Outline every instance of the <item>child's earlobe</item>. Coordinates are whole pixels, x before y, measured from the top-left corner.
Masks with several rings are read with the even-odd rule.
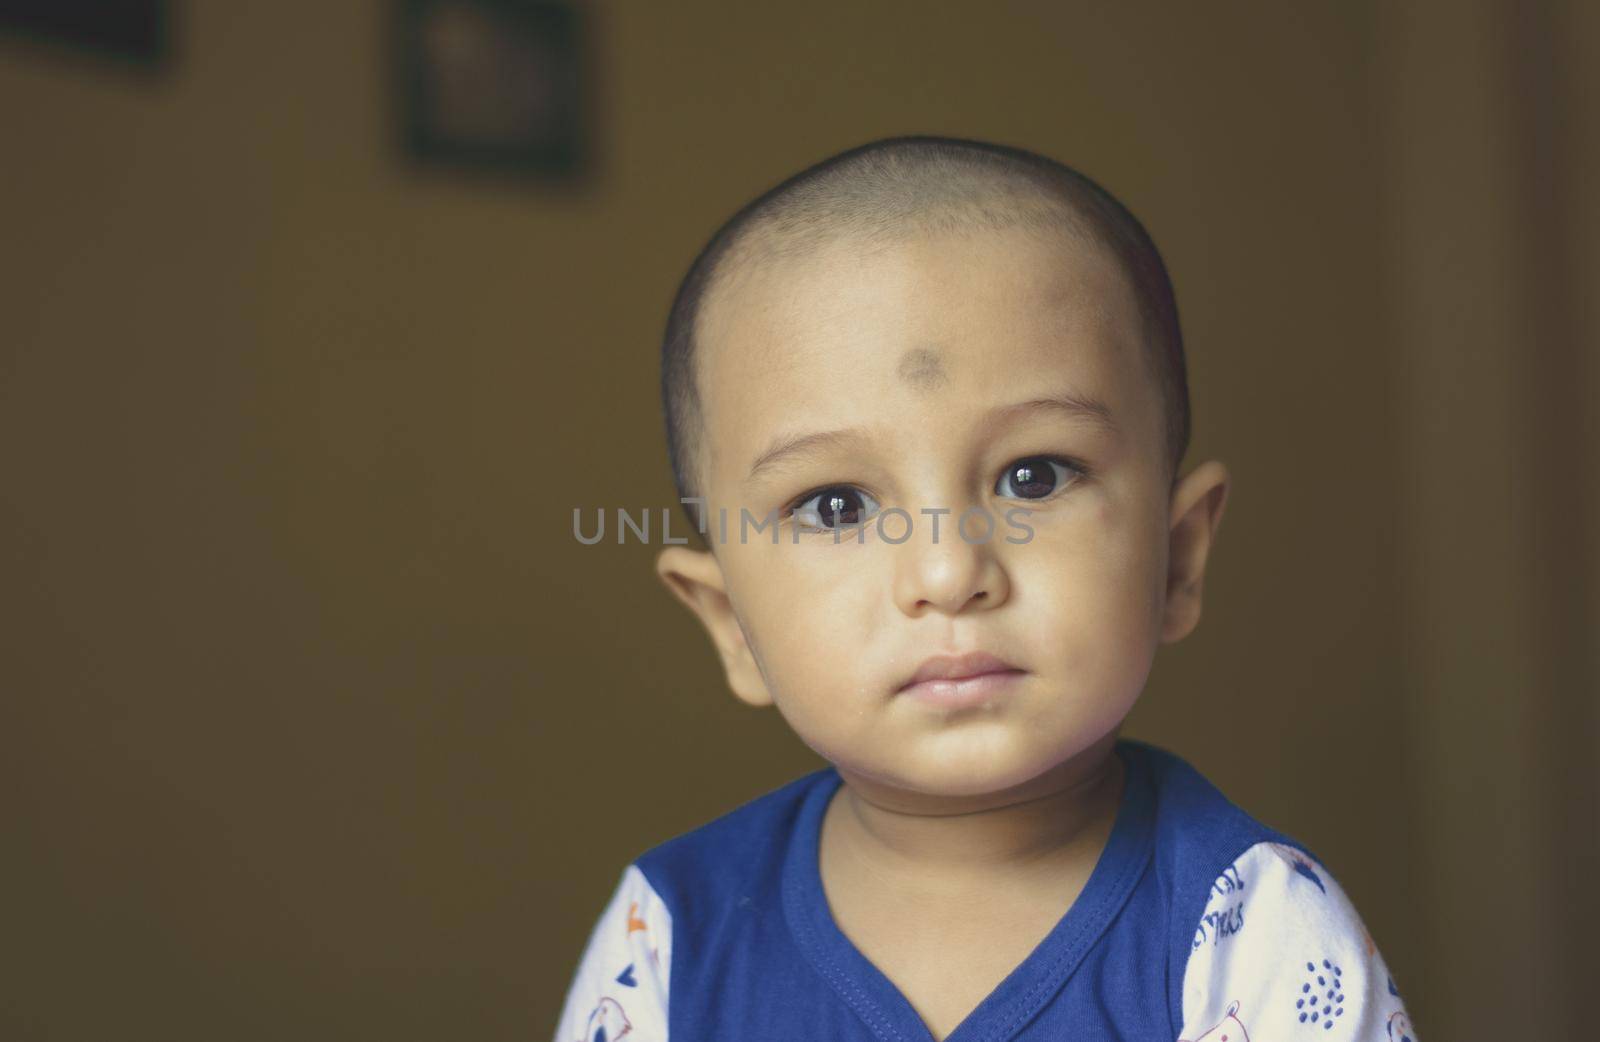
[[[1168,644],[1186,637],[1197,626],[1200,617],[1204,572],[1224,511],[1230,480],[1227,470],[1219,461],[1207,461],[1196,468],[1176,485],[1173,493],[1165,603],[1163,609],[1161,640]]]
[[[772,701],[763,676],[728,594],[721,566],[712,552],[669,546],[657,556],[656,573],[672,594],[700,620],[721,659],[730,688],[743,701],[754,706],[770,705]]]

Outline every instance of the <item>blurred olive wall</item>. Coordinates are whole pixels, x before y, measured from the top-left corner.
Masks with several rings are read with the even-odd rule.
[[[547,1038],[592,922],[628,859],[820,764],[774,714],[746,711],[727,693],[708,643],[650,574],[654,547],[576,544],[572,507],[673,505],[656,404],[656,345],[676,280],[718,222],[771,183],[832,152],[889,133],[944,133],[1021,144],[1075,164],[1119,194],[1151,229],[1175,275],[1189,348],[1196,432],[1188,463],[1220,457],[1235,476],[1197,634],[1163,652],[1127,731],[1182,753],[1249,811],[1309,843],[1343,881],[1388,959],[1424,1040],[1576,1036],[1595,858],[1595,521],[1594,210],[1594,16],[1571,6],[1460,5],[1043,5],[902,5],[604,4],[594,16],[596,175],[576,188],[407,168],[393,145],[382,4],[179,5],[174,68],[158,78],[0,38],[0,719],[1,1035],[7,1038]]]

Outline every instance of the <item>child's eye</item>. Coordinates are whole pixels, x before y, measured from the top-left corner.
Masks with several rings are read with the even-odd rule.
[[[1000,477],[995,487],[995,493],[1005,498],[1038,499],[1046,498],[1069,480],[1084,473],[1084,469],[1067,460],[1044,456],[1022,458],[1010,464]]]
[[[790,512],[798,524],[811,529],[831,530],[841,525],[858,525],[877,513],[878,504],[858,489],[848,486],[837,486],[824,489],[795,504]]]

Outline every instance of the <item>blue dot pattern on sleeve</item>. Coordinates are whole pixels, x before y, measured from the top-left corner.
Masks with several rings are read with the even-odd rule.
[[[1400,995],[1377,947],[1346,894],[1325,868],[1295,846],[1267,841],[1254,844],[1227,868],[1212,890],[1184,976],[1184,1042],[1218,1042],[1222,1039],[1318,1037],[1356,1042],[1417,1042]],[[1225,933],[1214,928],[1217,922],[1238,924]]]

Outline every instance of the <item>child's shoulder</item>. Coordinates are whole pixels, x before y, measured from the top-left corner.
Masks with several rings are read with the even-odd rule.
[[[1137,740],[1123,739],[1120,746],[1147,771],[1150,787],[1154,871],[1164,891],[1170,896],[1179,920],[1199,915],[1217,893],[1239,884],[1244,866],[1281,862],[1305,875],[1321,864],[1308,846],[1289,834],[1265,824],[1236,804],[1187,760],[1172,751]]]
[[[1133,757],[1146,766],[1151,783],[1155,870],[1168,902],[1171,951],[1169,1002],[1182,1039],[1206,1039],[1292,1033],[1296,1028],[1345,1026],[1343,1037],[1398,1038],[1411,1032],[1398,987],[1353,902],[1329,869],[1302,842],[1253,818],[1178,755],[1143,743],[1130,743]]]
[[[1225,848],[1231,845],[1270,839],[1299,847],[1299,841],[1258,820],[1232,800],[1187,760],[1169,749],[1132,738],[1122,738],[1117,745],[1147,770],[1154,791],[1155,815],[1159,840],[1175,845],[1174,851],[1196,856],[1203,848]]]
[[[657,891],[671,903],[680,905],[697,892],[703,894],[749,889],[748,882],[757,878],[774,879],[779,875],[789,842],[808,797],[823,795],[817,790],[838,784],[837,773],[829,766],[799,776],[699,826],[646,849],[633,862]]]
[[[1149,743],[1125,738],[1118,744],[1147,770],[1152,792],[1152,812],[1158,870],[1173,872],[1222,868],[1245,851],[1261,843],[1280,844],[1311,855],[1311,851],[1297,839],[1257,819],[1235,803],[1181,755]]]

